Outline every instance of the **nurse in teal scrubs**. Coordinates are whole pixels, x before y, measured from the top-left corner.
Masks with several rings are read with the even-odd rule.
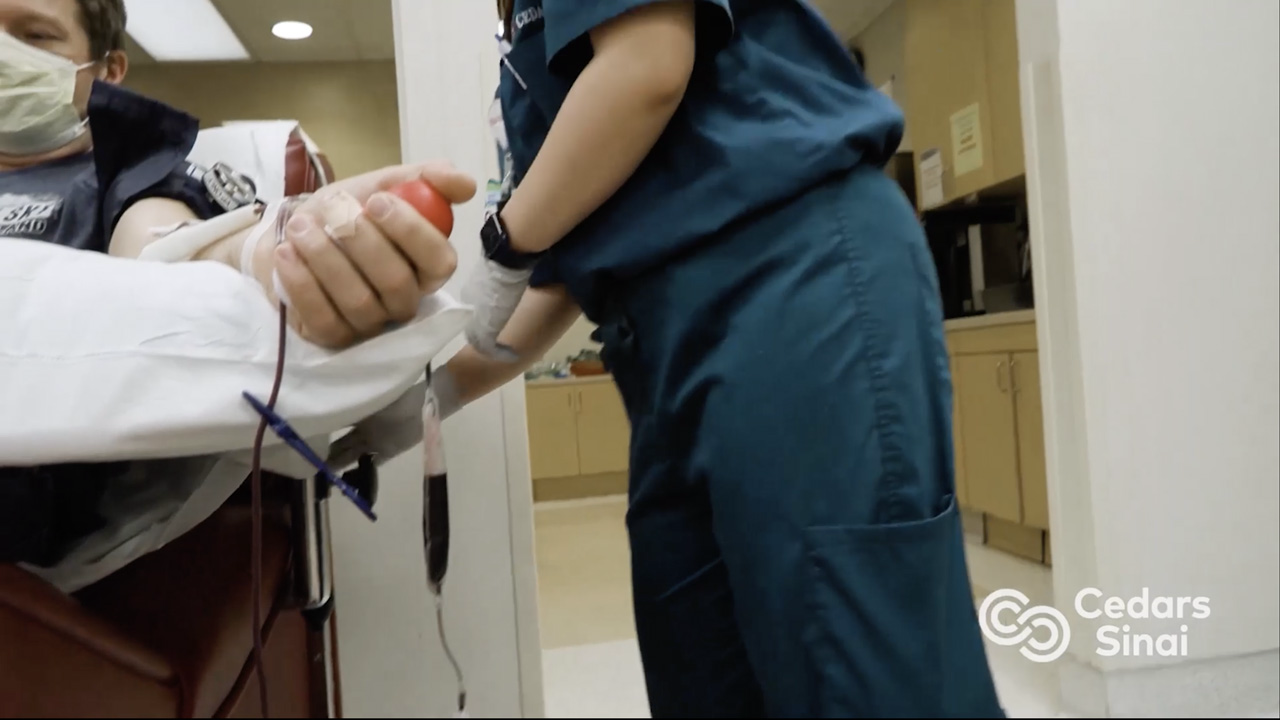
[[[974,609],[953,485],[950,382],[935,271],[914,209],[882,169],[902,139],[903,116],[891,100],[869,85],[837,35],[801,0],[517,0],[504,4],[500,108],[511,181],[481,233],[486,258],[463,292],[479,309],[466,348],[446,365],[437,381],[443,404],[453,409],[513,379],[547,350],[581,312],[598,325],[603,357],[624,399],[632,429],[628,526],[631,543],[635,617],[653,717],[1002,717]]]

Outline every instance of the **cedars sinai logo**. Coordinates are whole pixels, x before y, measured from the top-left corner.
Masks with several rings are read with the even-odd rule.
[[[1206,597],[1152,596],[1146,587],[1140,595],[1128,598],[1106,596],[1098,588],[1085,588],[1075,595],[1073,610],[1079,618],[1097,622],[1094,651],[1101,656],[1181,657],[1187,655],[1190,622],[1210,617],[1210,600]],[[984,635],[995,644],[1018,648],[1022,655],[1033,662],[1045,663],[1059,659],[1071,644],[1071,625],[1063,613],[1051,606],[1031,604],[1026,595],[1012,588],[991,593],[979,607],[979,622]],[[1177,631],[1155,634],[1139,631],[1146,625],[1156,625]],[[1168,621],[1186,621],[1170,627]]]
[[[981,605],[978,612],[979,623],[984,635],[995,644],[1012,647],[1016,646],[1024,657],[1033,662],[1046,663],[1058,659],[1069,647],[1071,636],[1071,628],[1065,616],[1055,608],[1045,605],[1032,605],[1028,597],[1019,591],[1011,589],[1003,589],[988,595]]]
[[[1096,634],[1097,654],[1109,657],[1114,656],[1179,657],[1187,655],[1189,624],[1183,623],[1177,626],[1178,632],[1157,634],[1135,632],[1134,621],[1161,620],[1202,620],[1210,617],[1210,602],[1208,597],[1191,597],[1151,596],[1149,589],[1143,588],[1141,594],[1132,598],[1106,597],[1097,588],[1086,588],[1077,593],[1074,604],[1076,612],[1080,617],[1092,620],[1104,619],[1112,621],[1099,625]]]

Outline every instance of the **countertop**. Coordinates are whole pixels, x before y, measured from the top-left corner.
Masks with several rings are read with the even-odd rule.
[[[944,321],[944,330],[948,331],[973,329],[1004,325],[1034,322],[1037,316],[1034,309],[1021,310],[1004,312],[948,320]]]
[[[614,378],[609,374],[601,374],[603,375],[581,376],[572,376],[564,378],[545,377],[532,380],[526,380],[526,387],[537,387],[566,386],[588,384],[607,382],[612,382]]]
[[[1036,314],[1034,308],[953,319],[944,321],[944,331],[966,330],[1006,325],[1035,322]],[[572,376],[565,378],[544,377],[533,380],[526,380],[526,385],[532,387],[569,386],[614,381],[610,374],[589,376]]]

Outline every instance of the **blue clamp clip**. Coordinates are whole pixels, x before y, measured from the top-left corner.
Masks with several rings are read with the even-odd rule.
[[[319,455],[307,445],[289,423],[246,390],[242,395],[262,417],[266,419],[273,432],[314,467],[322,477],[351,501],[372,521],[376,521],[377,517],[367,500],[333,471]]]

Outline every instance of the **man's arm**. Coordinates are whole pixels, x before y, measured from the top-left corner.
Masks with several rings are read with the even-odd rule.
[[[110,240],[108,251],[111,255],[128,258],[138,258],[145,248],[160,238],[153,233],[153,229],[199,219],[185,203],[167,198],[145,198],[131,205],[120,218]],[[219,261],[239,271],[239,250],[252,227],[223,239],[200,252],[195,259]]]
[[[562,285],[527,289],[513,316],[498,339],[518,355],[516,363],[488,358],[469,345],[463,348],[446,363],[444,370],[453,386],[454,400],[459,408],[504,385],[517,377],[545,355],[581,314],[581,310]]]
[[[160,239],[153,230],[200,218],[184,203],[166,198],[146,198],[136,202],[122,215],[112,236],[108,249],[110,255],[137,259],[146,247]],[[245,241],[254,230],[252,226],[220,240],[201,250],[194,256],[194,260],[218,262],[240,272],[241,250]],[[274,243],[261,242],[255,250],[253,277],[263,289],[272,305],[278,302],[272,280]]]

